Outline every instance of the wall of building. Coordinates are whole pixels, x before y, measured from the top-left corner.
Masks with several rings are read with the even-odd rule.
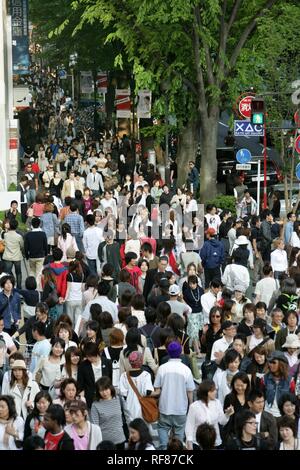
[[[12,50],[11,27],[11,23],[10,16],[7,15],[6,2],[2,1],[0,4],[0,66],[0,191],[6,191],[11,181],[16,181],[16,176],[12,175],[12,169],[10,163],[9,141],[10,137],[10,122],[13,118],[12,98],[13,94],[12,79]]]

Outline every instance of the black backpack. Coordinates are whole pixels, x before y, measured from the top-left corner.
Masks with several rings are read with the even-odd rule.
[[[152,355],[152,357],[154,352],[155,346],[153,342],[152,337],[153,333],[160,327],[158,325],[154,325],[156,326],[154,327],[149,335],[145,332],[144,327],[141,327],[140,330],[142,334],[146,337],[147,345],[147,346],[150,350]]]

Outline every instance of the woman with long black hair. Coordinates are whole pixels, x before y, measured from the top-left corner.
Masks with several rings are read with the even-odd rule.
[[[129,427],[129,435],[128,450],[156,450],[152,442],[152,438],[148,427],[142,418],[137,418],[130,422]]]
[[[46,412],[48,408],[52,403],[52,399],[50,395],[47,391],[42,390],[36,394],[34,401],[34,406],[32,411],[27,417],[25,423],[24,440],[28,437],[37,435],[43,438],[45,434],[46,430],[43,426],[43,419]]]

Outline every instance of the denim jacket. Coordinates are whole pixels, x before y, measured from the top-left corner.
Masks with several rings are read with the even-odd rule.
[[[4,328],[10,329],[12,324],[16,322],[21,318],[20,303],[20,296],[16,289],[13,289],[12,293],[9,298],[5,295],[3,291],[0,294],[0,316],[2,316],[4,320]]]
[[[277,383],[274,379],[272,374],[271,373],[267,373],[264,377],[265,394],[266,400],[269,405],[272,405],[276,395],[277,401],[277,403],[279,403],[282,396],[283,395],[290,392],[291,378],[286,379],[282,379]]]

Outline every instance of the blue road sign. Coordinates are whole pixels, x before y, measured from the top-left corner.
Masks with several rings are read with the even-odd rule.
[[[299,181],[300,179],[300,163],[298,163],[295,170],[296,176]]]
[[[61,79],[65,79],[67,78],[67,74],[66,70],[62,70],[64,69],[60,70],[59,69],[58,75],[59,73],[59,78]]]
[[[264,125],[254,124],[249,121],[245,120],[235,120],[234,123],[234,136],[246,137],[253,136],[264,136]]]
[[[247,149],[240,149],[236,154],[236,158],[237,162],[241,164],[245,164],[249,163],[252,157],[252,156],[249,150]]]

